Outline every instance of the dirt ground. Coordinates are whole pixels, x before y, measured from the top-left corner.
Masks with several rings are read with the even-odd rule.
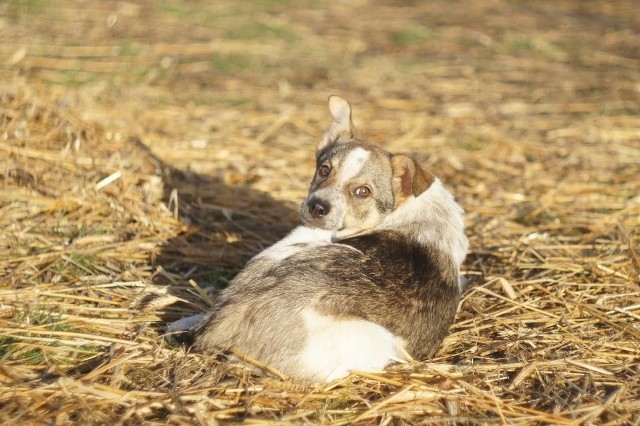
[[[635,1],[354,1],[220,0],[63,1],[0,0],[0,424],[214,424],[221,422],[320,424],[640,424],[640,5]],[[351,100],[358,134],[394,152],[408,152],[443,180],[467,212],[466,223],[471,249],[463,271],[474,287],[466,293],[458,318],[434,359],[394,366],[381,373],[359,373],[316,387],[277,376],[254,364],[204,356],[167,344],[162,337],[166,321],[202,311],[250,257],[281,237],[298,222],[297,209],[313,173],[315,144],[329,123],[326,96],[336,93]]]

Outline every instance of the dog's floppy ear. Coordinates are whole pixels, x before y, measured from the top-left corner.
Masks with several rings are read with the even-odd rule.
[[[417,197],[429,188],[433,182],[435,178],[431,173],[424,171],[416,161],[412,157],[401,154],[391,156],[391,162],[393,174],[393,190],[396,197],[397,205],[404,201],[411,196]]]
[[[317,146],[317,152],[321,151],[327,147],[333,144],[342,136],[353,137],[353,124],[351,118],[351,107],[348,101],[337,95],[333,95],[328,98],[329,108],[333,118],[333,121],[330,127],[325,133],[322,139]]]

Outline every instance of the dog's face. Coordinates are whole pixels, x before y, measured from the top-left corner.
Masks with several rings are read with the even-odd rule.
[[[304,224],[311,227],[340,231],[345,234],[355,233],[374,227],[406,201],[421,194],[430,186],[434,178],[430,173],[424,172],[412,158],[405,155],[394,155],[372,144],[353,138],[350,106],[346,100],[333,95],[329,100],[329,105],[333,118],[333,123],[317,147],[317,158],[315,174],[311,184],[308,197],[301,204],[301,217]]]

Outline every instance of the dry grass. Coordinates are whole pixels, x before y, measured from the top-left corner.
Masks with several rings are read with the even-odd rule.
[[[634,2],[438,2],[382,5],[326,3],[322,8],[304,4],[224,2],[48,2],[19,0],[0,4],[1,75],[8,84],[0,95],[0,271],[0,422],[46,424],[210,424],[221,421],[345,424],[459,423],[640,424],[640,11]],[[355,373],[343,380],[315,387],[280,378],[251,363],[226,362],[168,346],[162,338],[164,322],[202,310],[249,257],[280,237],[297,222],[296,209],[311,176],[313,144],[327,123],[326,95],[338,91],[353,101],[356,125],[369,138],[394,151],[412,152],[446,182],[466,209],[472,249],[464,270],[475,286],[467,293],[457,320],[434,360],[397,366],[376,374]]]

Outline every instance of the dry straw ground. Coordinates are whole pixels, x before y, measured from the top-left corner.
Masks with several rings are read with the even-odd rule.
[[[210,424],[225,421],[343,424],[494,423],[525,424],[640,424],[640,9],[636,1],[472,1],[390,2],[80,1],[11,0],[0,2],[0,330],[0,424]],[[338,92],[352,101],[360,133],[394,151],[411,152],[446,182],[467,211],[467,226],[472,248],[464,270],[475,286],[466,295],[456,322],[435,359],[313,387],[278,377],[249,364],[225,362],[166,345],[162,337],[165,321],[202,310],[248,258],[284,234],[297,222],[296,206],[302,198],[313,169],[313,145],[327,124],[326,95]]]

